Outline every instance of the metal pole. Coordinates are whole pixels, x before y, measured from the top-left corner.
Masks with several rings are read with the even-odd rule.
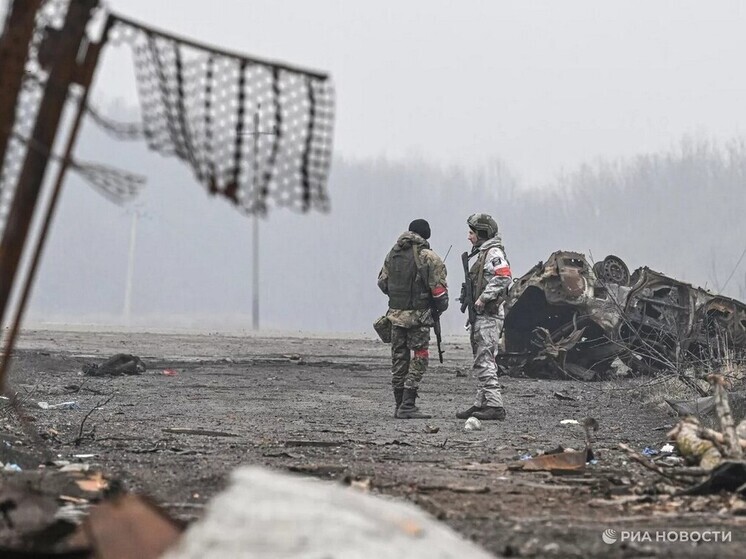
[[[123,312],[125,324],[129,326],[131,322],[131,309],[132,293],[136,240],[136,232],[139,215],[138,210],[135,208],[132,215],[128,259]]]
[[[252,301],[252,322],[253,330],[259,330],[260,326],[259,319],[259,238],[259,216],[255,214],[253,217],[253,252],[252,287],[253,298]]]
[[[256,210],[253,215],[252,258],[253,267],[252,270],[252,322],[253,330],[259,330],[259,243],[259,216]],[[253,120],[254,126],[253,159],[254,157],[253,173],[254,191],[256,194],[259,184],[258,176],[259,174],[259,124],[260,126],[259,113],[260,105],[257,105]]]
[[[0,71],[2,75],[0,82],[0,168],[2,168],[9,139],[15,121],[17,102],[24,75],[24,69],[28,55],[30,43],[35,27],[35,17],[42,0],[16,0],[10,6],[3,35],[0,39]]]
[[[51,151],[65,104],[69,87],[74,78],[77,67],[76,59],[85,35],[85,30],[93,8],[98,4],[98,0],[77,0],[70,3],[56,49],[56,54],[39,108],[31,139],[29,144],[0,246],[0,325],[4,323],[5,314],[16,277],[20,260],[41,189]]]
[[[33,284],[38,267],[67,171],[69,167],[80,127],[85,110],[88,96],[100,53],[105,43],[112,20],[108,18],[101,40],[98,44],[88,44],[83,71],[80,75],[83,92],[79,100],[76,114],[69,133],[63,157],[59,167],[47,210],[29,268],[28,274],[20,298],[14,321],[7,339],[0,366],[0,390],[4,390],[6,377],[11,359],[11,355]],[[2,301],[4,310],[7,301]]]
[[[259,329],[259,296],[260,292],[259,285],[260,256],[259,251],[259,235],[260,219],[264,212],[264,201],[259,191],[260,183],[260,169],[259,160],[260,136],[265,135],[274,135],[278,134],[274,130],[262,131],[260,128],[260,114],[261,104],[257,104],[253,119],[253,131],[244,133],[254,137],[253,146],[253,188],[254,196],[253,217],[252,252],[252,323],[254,331]]]

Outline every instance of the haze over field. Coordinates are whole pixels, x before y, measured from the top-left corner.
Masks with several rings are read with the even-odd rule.
[[[611,253],[623,257],[631,269],[643,266],[746,300],[746,262],[738,260],[746,249],[746,145],[743,140],[746,75],[735,70],[746,47],[744,10],[739,2],[477,2],[221,2],[220,11],[203,2],[185,1],[178,3],[111,0],[112,9],[168,30],[234,50],[330,71],[337,90],[336,154],[330,181],[331,213],[302,215],[273,211],[261,226],[261,326],[286,330],[369,332],[371,321],[385,310],[386,301],[374,283],[386,252],[411,219],[422,216],[432,223],[432,246],[442,255],[453,245],[447,264],[454,298],[461,281],[459,254],[467,248],[465,218],[480,210],[497,217],[516,276],[557,249],[590,251],[597,260]],[[146,175],[149,183],[135,205],[138,213],[131,319],[135,325],[235,328],[251,327],[251,221],[222,200],[207,196],[183,164],[151,154],[140,144],[120,144],[90,125],[85,127],[78,149],[80,159],[101,162]],[[70,176],[33,297],[28,320],[121,323],[132,210],[115,206],[75,177]],[[136,121],[137,103],[130,60],[114,48],[106,52],[94,91],[94,103],[110,116]],[[457,332],[463,321],[453,302],[445,327]]]

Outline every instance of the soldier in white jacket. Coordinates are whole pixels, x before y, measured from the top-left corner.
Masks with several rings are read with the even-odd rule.
[[[502,420],[506,415],[497,375],[496,355],[504,321],[503,301],[512,281],[512,274],[498,230],[497,222],[489,215],[478,213],[469,217],[467,221],[469,227],[468,240],[472,243],[477,260],[470,269],[469,276],[472,286],[476,319],[471,328],[471,342],[474,359],[473,370],[478,382],[477,393],[473,406],[456,414],[458,419],[466,419],[473,416],[481,420]]]

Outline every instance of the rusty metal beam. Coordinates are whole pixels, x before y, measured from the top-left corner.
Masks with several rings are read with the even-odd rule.
[[[35,210],[52,148],[65,105],[68,89],[77,72],[77,57],[85,36],[85,29],[93,10],[98,4],[98,0],[76,0],[70,2],[63,27],[60,33],[54,59],[34,127],[0,246],[0,324],[3,323],[21,258]]]
[[[78,67],[79,71],[78,82],[84,89],[79,99],[75,117],[70,127],[62,160],[58,168],[55,181],[45,215],[21,293],[13,322],[5,342],[5,348],[0,365],[0,389],[3,388],[12,357],[12,352],[30,295],[38,268],[67,172],[69,168],[79,131],[86,108],[88,98],[101,51],[106,43],[113,21],[112,17],[108,16],[100,42],[88,46],[84,63]]]
[[[0,168],[2,167],[8,142],[15,120],[17,102],[24,75],[24,70],[28,55],[30,42],[35,28],[35,16],[40,6],[42,0],[14,0],[10,6],[3,33],[0,39],[0,74],[2,78],[0,82]]]

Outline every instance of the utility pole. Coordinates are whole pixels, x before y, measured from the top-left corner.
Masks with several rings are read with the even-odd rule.
[[[263,135],[276,135],[275,131],[264,131],[260,130],[260,114],[261,104],[257,104],[256,110],[253,117],[253,130],[244,134],[253,135],[253,191],[255,195],[253,217],[252,252],[252,326],[253,330],[258,331],[260,327],[260,304],[259,285],[260,275],[259,271],[260,267],[259,240],[259,220],[262,213],[260,206],[264,202],[260,199],[259,192],[260,176],[259,159],[260,137]]]
[[[134,207],[132,211],[131,226],[129,244],[127,269],[125,291],[124,298],[123,313],[125,325],[129,327],[131,323],[131,312],[132,292],[134,271],[136,239],[137,231],[137,225],[139,217],[139,210]]]

